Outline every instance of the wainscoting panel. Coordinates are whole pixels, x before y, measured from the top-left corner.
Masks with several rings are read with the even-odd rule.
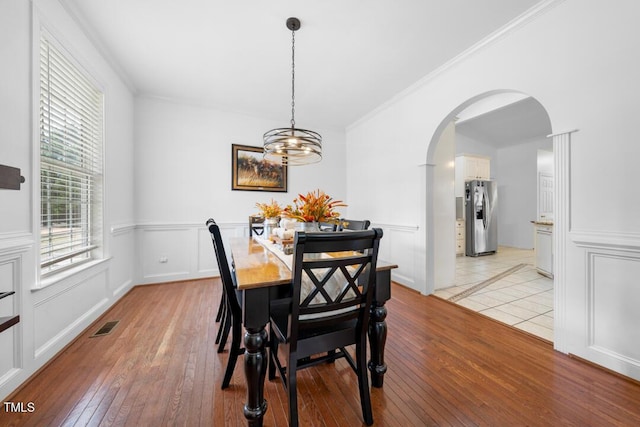
[[[9,292],[16,292],[16,294],[6,297],[0,300],[0,318],[5,317],[12,317],[20,314],[20,306],[19,304],[20,288],[21,257],[20,253],[8,253],[0,256],[0,293]],[[0,333],[0,386],[9,379],[9,378],[21,365],[19,334],[19,329],[22,325],[18,323]]]
[[[218,276],[219,273],[216,261],[214,249],[210,233],[206,227],[203,227],[197,231],[198,239],[198,254],[197,273],[199,274],[211,276]]]
[[[379,258],[385,261],[397,264],[399,268],[392,270],[392,280],[414,289],[419,290],[415,281],[416,273],[416,241],[418,233],[418,227],[388,224],[372,224],[372,227],[382,228],[384,233],[380,245]]]
[[[198,263],[196,273],[203,277],[219,276],[219,272],[210,233],[206,227],[204,226],[198,228]],[[229,263],[231,263],[230,243],[229,239],[233,237],[248,237],[249,233],[248,225],[243,223],[222,223],[217,225],[219,225],[226,253]]]
[[[203,221],[201,224],[164,224],[142,225],[137,226],[140,245],[138,254],[142,261],[141,284],[149,284],[219,276],[219,274],[210,235]],[[248,224],[234,223],[219,223],[228,258],[230,257],[229,246],[229,238],[237,236],[248,236]]]
[[[196,253],[195,227],[186,225],[185,226],[168,225],[164,226],[146,226],[141,229],[141,245],[140,256],[142,267],[142,278],[144,282],[157,281],[178,280],[182,277],[186,279],[191,272],[191,261]]]
[[[137,226],[140,245],[138,251],[142,266],[141,278],[139,283],[148,284],[218,276],[219,274],[209,232],[203,222],[202,224],[158,224]],[[388,224],[374,224],[374,226],[383,228],[384,234],[381,245],[380,258],[386,261],[398,264],[399,268],[392,271],[392,279],[404,285],[415,289],[416,253],[415,249],[418,227]],[[229,238],[248,236],[248,225],[243,222],[231,222],[229,223],[219,223],[228,258],[230,259]]]
[[[109,277],[110,291],[117,300],[132,287],[136,276],[135,263],[130,261],[136,258],[135,226],[131,225],[126,226],[112,227],[111,231],[112,237],[110,243],[110,248],[109,253],[118,255],[111,258],[109,272]]]
[[[627,254],[611,252],[594,252],[588,252],[588,267],[590,273],[588,277],[589,299],[589,345],[596,351],[602,352],[611,357],[633,362],[640,366],[640,329],[636,325],[640,325],[640,284],[637,279],[640,275],[640,258],[638,254],[631,256]]]
[[[584,319],[567,319],[574,324],[579,320],[583,320],[585,333],[583,351],[579,347],[574,349],[577,355],[595,363],[640,381],[640,331],[636,325],[640,325],[640,281],[640,240],[637,235],[623,235],[613,232],[592,232],[580,230],[571,232],[570,237],[577,246],[584,250],[585,262],[584,280],[585,304]],[[575,300],[574,295],[570,295],[570,301]]]
[[[36,359],[43,357],[47,359],[51,357],[107,309],[109,303],[107,276],[108,262],[105,263],[76,275],[70,279],[60,282],[38,291],[34,295],[34,325],[35,353]]]
[[[13,327],[0,333],[0,347],[2,350],[0,353],[0,386],[4,381],[5,377],[10,376],[14,369],[17,369],[18,359],[16,356],[17,348],[15,344],[17,337],[17,329],[18,325],[14,325]]]

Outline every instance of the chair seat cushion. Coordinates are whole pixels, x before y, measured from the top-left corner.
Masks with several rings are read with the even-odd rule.
[[[331,322],[326,316],[321,318],[327,322],[315,322],[306,324],[302,319],[299,326],[299,335],[298,339],[302,340],[327,333],[349,329],[355,330],[357,323],[357,318],[350,319],[345,321],[335,322]],[[289,316],[289,312],[285,305],[279,306],[271,306],[271,333],[275,334],[278,340],[282,342],[286,342],[287,331]],[[353,312],[353,307],[348,310]]]

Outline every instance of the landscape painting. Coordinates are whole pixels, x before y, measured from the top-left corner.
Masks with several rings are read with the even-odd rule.
[[[264,191],[277,192],[287,192],[287,166],[280,163],[274,163],[263,158],[263,149],[260,147],[232,144],[232,190]]]

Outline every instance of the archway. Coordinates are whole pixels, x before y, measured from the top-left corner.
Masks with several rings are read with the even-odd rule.
[[[470,107],[474,108],[476,105],[492,103],[485,111],[513,108],[509,105],[523,104],[522,99],[530,100],[538,105],[546,122],[541,130],[543,133],[538,136],[538,141],[551,134],[551,123],[546,109],[537,101],[528,95],[518,91],[510,90],[496,90],[483,93],[469,99],[458,106],[443,118],[433,135],[429,144],[427,155],[426,181],[426,213],[425,217],[426,251],[426,277],[427,293],[431,293],[435,290],[437,283],[441,283],[443,274],[438,270],[448,268],[455,269],[455,259],[452,266],[446,262],[443,265],[441,257],[436,261],[435,254],[442,253],[441,238],[436,238],[438,234],[443,235],[442,230],[448,230],[448,224],[437,223],[438,215],[442,216],[442,206],[437,205],[442,202],[442,187],[446,187],[448,183],[440,181],[442,177],[441,172],[437,172],[442,158],[442,154],[436,155],[443,133],[450,132],[447,128],[459,115]],[[531,220],[536,219],[534,210]],[[514,140],[513,145],[522,142]],[[456,197],[452,193],[451,200]],[[510,148],[503,150],[508,152]],[[530,238],[533,239],[533,231]],[[558,299],[554,295],[554,300]]]

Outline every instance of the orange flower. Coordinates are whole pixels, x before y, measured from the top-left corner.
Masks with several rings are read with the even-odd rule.
[[[260,209],[262,215],[266,218],[272,218],[277,217],[281,215],[283,209],[281,207],[277,202],[272,199],[270,204],[264,203],[256,203],[256,207]]]
[[[341,214],[334,209],[337,207],[346,207],[347,205],[339,200],[334,200],[324,192],[318,189],[305,195],[300,194],[293,201],[293,205],[287,205],[282,211],[282,216],[295,219],[301,222],[319,222],[338,223]]]

